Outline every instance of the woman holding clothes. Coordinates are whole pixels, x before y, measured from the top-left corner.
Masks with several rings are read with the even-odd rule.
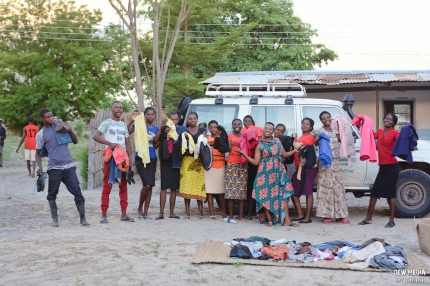
[[[384,118],[384,129],[379,129],[374,133],[374,137],[377,141],[378,157],[379,170],[372,189],[369,203],[368,212],[366,218],[358,224],[363,225],[371,224],[373,212],[378,198],[382,197],[387,199],[390,210],[390,215],[389,222],[384,226],[387,228],[395,227],[394,219],[396,199],[396,185],[400,170],[397,160],[391,153],[395,143],[400,133],[393,128],[397,124],[398,118],[394,113],[387,113]]]
[[[166,200],[167,189],[170,189],[170,207],[169,218],[180,219],[180,217],[174,214],[174,210],[176,199],[176,192],[179,188],[180,176],[180,170],[181,162],[179,157],[177,148],[178,148],[177,140],[171,137],[170,132],[171,128],[166,125],[167,119],[164,118],[154,141],[159,142],[160,175],[161,179],[160,202],[160,213],[156,220],[164,219],[164,211]],[[177,112],[171,112],[168,117],[175,126],[175,133],[179,136],[187,129],[183,126],[178,126],[179,116]]]
[[[302,183],[302,181],[298,179],[298,173],[299,167],[301,163],[298,152],[294,153],[296,170],[293,176],[291,181],[294,189],[294,194],[292,197],[292,201],[297,212],[297,218],[291,220],[294,221],[299,221],[299,223],[312,223],[311,217],[311,213],[313,204],[313,191],[314,181],[317,174],[317,166],[309,169],[302,168],[301,174],[300,178],[304,179],[304,174],[306,171],[306,177],[305,184],[303,190],[301,194],[306,196],[306,214],[304,215],[301,208],[299,196]],[[294,141],[296,143],[300,143],[302,148],[308,145],[315,145],[315,138],[312,133],[314,125],[314,121],[310,118],[307,117],[302,119],[301,124],[302,136]]]
[[[258,166],[252,196],[256,199],[257,211],[260,215],[260,222],[266,222],[266,226],[278,225],[298,227],[299,225],[292,222],[289,217],[288,204],[290,197],[294,192],[284,166],[284,158],[291,156],[297,152],[297,149],[286,153],[279,139],[273,137],[275,127],[273,123],[267,122],[264,127],[263,132],[263,138],[256,148],[254,158],[249,157],[239,149],[236,151],[247,159],[251,163]]]
[[[205,185],[204,180],[204,169],[200,158],[194,159],[194,154],[190,153],[188,148],[183,155],[180,171],[180,197],[184,198],[186,215],[183,219],[190,219],[190,200],[196,198],[199,212],[199,218],[203,220],[203,203],[206,199]],[[206,136],[206,129],[197,127],[198,120],[198,116],[196,112],[190,112],[188,116],[188,129],[184,133],[191,135],[193,141],[197,144],[197,140],[200,135]]]
[[[218,122],[214,120],[211,120],[208,125],[209,125],[209,130],[211,134],[208,138],[208,144],[211,146],[213,158],[212,163],[212,167],[209,171],[204,170],[205,186],[206,193],[208,198],[208,202],[210,213],[210,219],[216,220],[214,212],[214,205],[213,201],[214,195],[218,195],[220,200],[222,213],[222,217],[225,218],[227,217],[226,212],[226,206],[224,197],[225,193],[225,154],[220,152],[213,147],[215,139],[220,137],[219,130],[217,129],[218,125]]]
[[[256,204],[255,200],[252,196],[252,193],[254,181],[256,177],[257,171],[257,166],[254,165],[250,163],[248,163],[248,176],[247,183],[248,211],[247,218],[248,220],[252,220],[256,210]],[[258,136],[259,140],[261,140],[263,131],[260,127],[255,126],[255,122],[252,117],[251,115],[246,115],[243,119],[243,123],[242,134],[249,130],[255,130]]]
[[[241,156],[237,151],[240,147],[240,142],[242,138],[242,121],[236,117],[232,122],[233,133],[228,135],[229,142],[231,148],[229,154],[225,170],[225,198],[228,203],[228,210],[229,218],[233,219],[234,204],[234,200],[239,200],[239,221],[246,222],[244,215],[244,203],[247,198],[247,187],[248,171],[247,164],[242,162]]]
[[[319,117],[324,126],[315,131],[315,144],[318,144],[321,139],[320,135],[323,133],[329,136],[330,140],[329,142],[332,153],[332,160],[330,168],[325,168],[320,162],[318,169],[317,198],[316,217],[324,217],[323,224],[331,224],[331,218],[335,218],[338,223],[349,224],[349,220],[347,218],[349,215],[346,200],[346,196],[344,186],[342,182],[342,176],[339,163],[340,151],[339,146],[340,138],[339,131],[331,129],[331,114],[326,111],[322,111],[319,116]]]

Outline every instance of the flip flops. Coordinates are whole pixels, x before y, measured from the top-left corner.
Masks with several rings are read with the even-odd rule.
[[[135,222],[135,220],[134,219],[129,217],[128,215],[125,219],[121,219],[121,221],[131,222]]]
[[[174,216],[169,216],[169,218],[180,219],[180,217],[176,215],[172,215]]]
[[[360,225],[367,225],[372,223],[365,220],[362,221],[357,224]]]
[[[331,224],[332,222],[330,218],[325,218],[323,221],[324,224]]]
[[[395,223],[393,222],[388,222],[385,226],[385,228],[391,228],[395,226]]]
[[[340,219],[336,219],[336,221],[337,223],[348,224],[350,223],[348,219],[346,218],[342,218]]]
[[[295,227],[299,227],[301,226],[297,223],[293,223],[291,224],[282,224],[282,226]]]
[[[306,218],[305,217],[304,215],[303,217],[299,218],[291,219],[291,221],[301,221]]]
[[[100,223],[103,224],[107,224],[108,222],[108,220],[107,219],[104,219],[100,220]]]

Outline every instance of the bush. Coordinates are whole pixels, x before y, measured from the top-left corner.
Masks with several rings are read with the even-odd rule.
[[[82,120],[78,120],[73,123],[73,128],[77,136],[78,137],[82,137],[84,135],[85,129],[85,122]]]
[[[88,146],[85,147],[80,149],[78,155],[78,159],[81,163],[81,165],[80,174],[82,179],[81,186],[84,190],[85,189],[87,188],[88,180]]]

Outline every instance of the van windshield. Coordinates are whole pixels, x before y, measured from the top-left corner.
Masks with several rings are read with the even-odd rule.
[[[238,117],[239,105],[190,105],[187,114],[184,125],[186,127],[188,127],[188,114],[191,112],[196,112],[198,115],[198,127],[206,129],[209,135],[208,125],[209,121],[213,120],[217,121],[219,125],[221,125],[225,128],[227,133],[232,133],[232,120]]]

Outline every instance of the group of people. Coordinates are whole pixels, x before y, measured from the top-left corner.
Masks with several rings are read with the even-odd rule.
[[[218,196],[223,218],[227,220],[237,219],[243,222],[254,219],[255,214],[261,223],[268,226],[279,225],[297,227],[301,223],[312,223],[313,191],[315,178],[318,174],[316,216],[321,217],[324,224],[332,223],[332,219],[339,223],[348,224],[348,211],[339,160],[339,132],[333,128],[330,112],[322,111],[319,117],[322,127],[314,131],[314,119],[304,118],[301,122],[302,137],[295,138],[293,147],[287,150],[280,140],[286,130],[285,125],[267,122],[262,129],[256,126],[251,116],[247,115],[243,121],[237,118],[232,121],[232,133],[228,134],[214,119],[208,123],[208,130],[198,127],[198,114],[192,111],[188,115],[187,127],[178,126],[179,114],[171,113],[158,127],[154,123],[156,112],[154,108],[148,106],[142,114],[136,113],[127,124],[120,120],[123,111],[121,102],[114,102],[112,106],[112,118],[102,121],[93,139],[112,150],[122,149],[128,159],[127,166],[132,166],[133,158],[142,183],[137,214],[138,220],[152,220],[148,213],[155,179],[157,160],[160,160],[161,181],[160,210],[156,220],[164,219],[164,211],[168,188],[170,192],[169,218],[180,219],[174,212],[177,189],[185,202],[185,219],[191,219],[190,200],[197,200],[199,218],[204,218],[203,203],[207,201],[211,219],[217,219],[214,210],[214,197]],[[36,174],[41,175],[43,171],[41,160],[43,149],[47,152],[49,181],[47,198],[50,206],[54,228],[59,226],[55,199],[62,181],[75,198],[81,225],[88,227],[85,215],[84,198],[80,189],[75,165],[66,144],[61,144],[53,124],[52,112],[44,107],[39,113],[44,126],[37,134],[35,160],[39,168]],[[384,129],[376,130],[375,137],[378,141],[380,171],[372,191],[367,217],[359,225],[370,224],[377,197],[386,197],[390,207],[390,219],[386,227],[394,227],[395,184],[399,171],[397,160],[390,154],[399,132],[393,130],[398,118],[393,114],[387,114],[384,118]],[[116,174],[111,164],[105,160],[103,168],[104,178],[101,199],[101,224],[108,223],[109,196],[114,183],[112,179]],[[302,156],[302,153],[311,152],[320,140],[328,140],[332,155],[330,166],[312,161],[312,156]],[[134,222],[133,218],[127,214],[128,199],[126,171],[117,174],[121,211],[121,221]],[[211,168],[206,168],[197,154],[200,144],[207,144],[211,150]],[[290,181],[287,174],[287,167],[284,160],[294,155],[296,170]],[[29,118],[29,125],[24,130],[23,138],[33,137],[33,118]],[[297,212],[297,217],[290,219],[288,204],[291,200]],[[76,135],[71,128],[67,131],[71,143],[77,143]],[[128,137],[136,131],[134,154]],[[300,195],[306,196],[306,206],[303,212],[300,202]],[[242,144],[250,137],[254,137],[256,144]],[[248,200],[248,212],[245,217],[244,202]],[[31,166],[28,161],[29,176],[33,176]],[[235,205],[238,205],[238,216],[234,217]]]

